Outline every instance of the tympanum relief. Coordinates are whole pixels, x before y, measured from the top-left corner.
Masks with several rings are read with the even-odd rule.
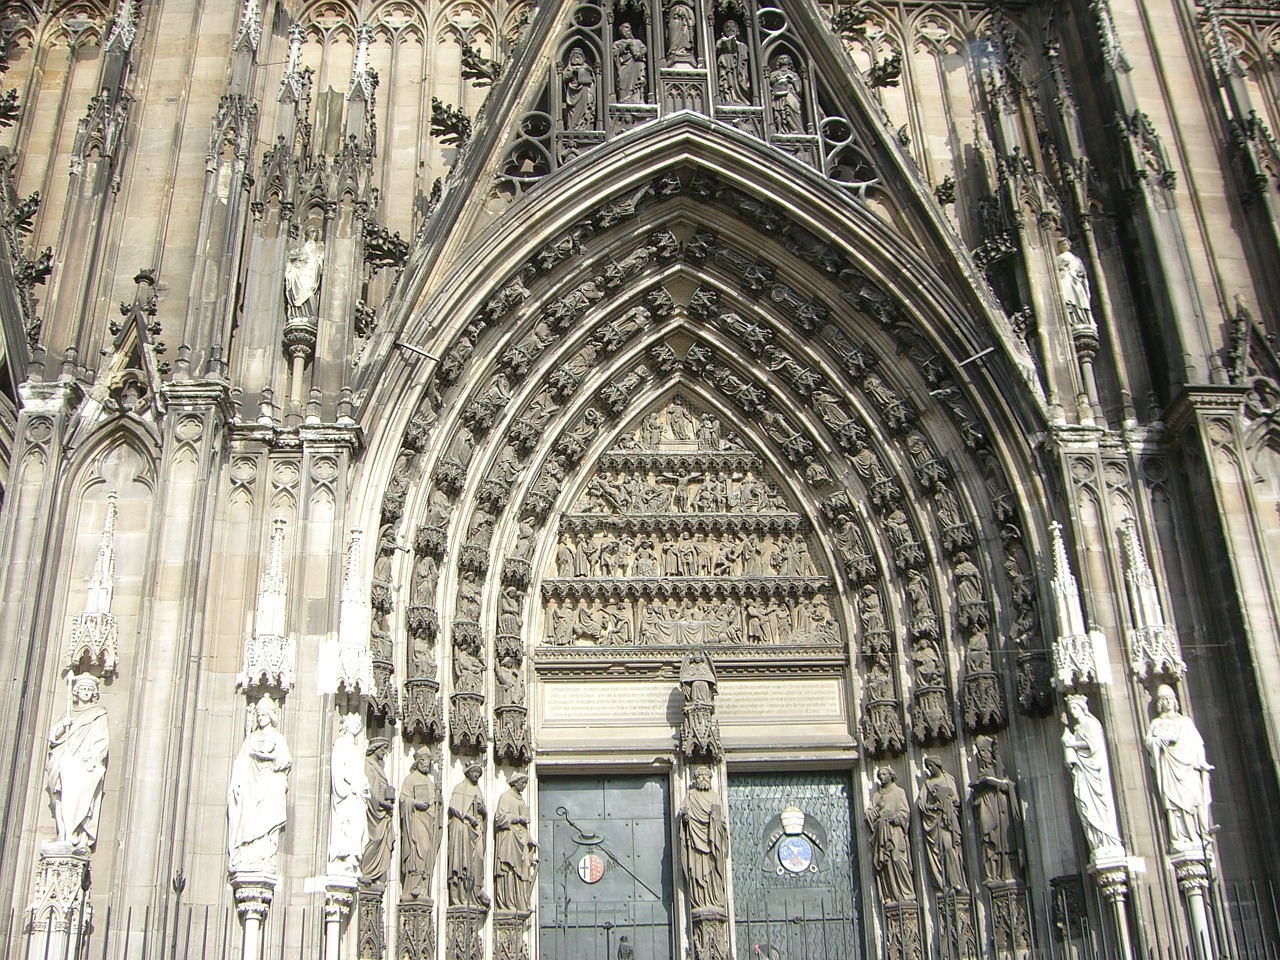
[[[559,647],[581,647],[722,645],[727,647],[834,646],[842,641],[833,613],[831,579],[819,566],[807,521],[790,506],[761,459],[712,415],[678,395],[660,409],[649,412],[602,457],[572,511],[561,518],[559,535],[542,588],[546,610],[544,644]]]

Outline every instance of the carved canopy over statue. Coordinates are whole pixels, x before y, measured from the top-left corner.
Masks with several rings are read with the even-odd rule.
[[[71,709],[52,729],[49,736],[49,752],[46,764],[46,785],[53,808],[58,842],[69,843],[77,851],[91,852],[95,845],[109,749],[109,733],[106,711],[99,703],[99,684],[96,677],[87,674],[76,676],[71,682]]]

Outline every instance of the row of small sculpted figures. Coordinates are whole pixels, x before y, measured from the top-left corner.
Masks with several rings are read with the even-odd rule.
[[[733,432],[724,430],[719,419],[709,413],[695,413],[686,406],[681,398],[677,398],[662,411],[650,413],[644,417],[638,430],[620,437],[614,450],[624,452],[696,449],[703,452],[742,451],[745,447],[740,439]]]
[[[653,578],[664,576],[695,577],[758,577],[762,576],[805,577],[818,575],[805,538],[798,536],[730,535],[722,539],[704,534],[692,535],[687,530],[676,539],[657,544],[650,538],[579,535],[575,537],[562,536],[556,552],[556,573],[558,577]]]
[[[547,643],[558,646],[701,644],[705,643],[765,645],[772,644],[836,644],[841,639],[826,598],[820,594],[788,603],[754,598],[739,605],[722,599],[668,601],[650,600],[640,604],[559,604],[549,608]]]
[[[712,474],[703,472],[647,474],[603,473],[592,478],[577,508],[580,512],[611,514],[625,513],[658,514],[673,512],[741,514],[792,512],[771,481],[758,478],[749,471],[740,474],[726,472]]]

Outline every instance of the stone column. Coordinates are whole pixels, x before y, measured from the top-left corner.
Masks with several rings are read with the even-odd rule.
[[[349,915],[355,900],[356,881],[355,877],[328,877],[326,885],[324,907],[324,960],[339,960],[341,953],[341,942],[345,920]]]
[[[1205,899],[1209,885],[1208,859],[1201,852],[1175,854],[1170,859],[1180,891],[1185,902],[1196,960],[1214,960],[1215,952],[1209,925]]]
[[[1129,892],[1129,874],[1127,857],[1121,852],[1120,856],[1108,859],[1096,855],[1090,865],[1090,872],[1104,899],[1110,906],[1119,949],[1117,954],[1124,960],[1133,960],[1133,952],[1129,934],[1127,900]]]
[[[88,899],[89,872],[89,853],[75,851],[69,843],[55,842],[43,845],[37,872],[34,897],[28,912],[30,939],[26,955],[54,960],[76,960],[81,954],[81,941],[93,914]]]
[[[242,921],[242,960],[259,960],[261,952],[262,928],[276,888],[280,879],[272,874],[243,872],[232,875],[231,880],[237,911]]]

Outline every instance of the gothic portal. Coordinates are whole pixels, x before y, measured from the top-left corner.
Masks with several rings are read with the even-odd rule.
[[[1280,359],[1280,177],[1277,4],[1186,0],[548,0],[118,0],[15,0],[0,18],[0,489],[0,761],[0,956],[372,960],[726,960],[1270,956],[1276,950],[1280,783]]]

